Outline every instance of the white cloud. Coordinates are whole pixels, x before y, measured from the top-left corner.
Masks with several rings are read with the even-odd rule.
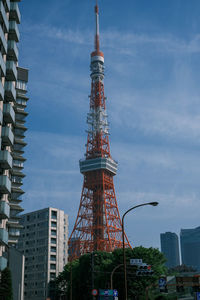
[[[102,48],[111,48],[112,50],[118,52],[119,50],[121,54],[126,54],[131,56],[135,56],[137,47],[144,47],[148,46],[149,51],[156,50],[159,52],[165,52],[181,54],[196,53],[200,53],[200,34],[193,35],[192,39],[182,39],[177,37],[170,34],[160,35],[162,34],[135,34],[137,33],[119,31],[119,30],[108,29],[108,30],[101,32],[101,38]],[[29,23],[24,25],[24,32],[34,32],[39,35],[47,38],[61,40],[69,43],[81,45],[93,45],[93,38],[94,34],[93,30],[84,30],[64,29],[60,27],[56,27],[48,25],[40,24],[35,25]]]

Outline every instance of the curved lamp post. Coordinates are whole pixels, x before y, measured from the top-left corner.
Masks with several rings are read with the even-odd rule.
[[[158,205],[158,202],[148,202],[150,203],[145,203],[138,205],[135,206],[129,209],[123,214],[122,219],[122,230],[123,246],[123,259],[124,275],[124,300],[128,300],[127,295],[127,278],[126,267],[126,263],[125,246],[124,229],[124,219],[127,214],[134,209],[139,207],[147,205],[156,206]]]

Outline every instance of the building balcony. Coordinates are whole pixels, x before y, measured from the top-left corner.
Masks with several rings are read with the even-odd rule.
[[[0,79],[0,101],[3,101],[4,99],[4,88]]]
[[[10,127],[6,126],[3,126],[2,129],[2,143],[7,146],[12,146],[14,141],[14,135]]]
[[[5,54],[7,53],[7,42],[5,38],[5,35],[0,25],[0,40],[2,47],[2,53]]]
[[[6,66],[4,61],[3,58],[2,54],[0,52],[0,67],[1,73],[3,76],[4,77],[5,77],[6,71]]]
[[[14,20],[19,24],[21,21],[21,15],[19,10],[18,3],[16,2],[11,2],[10,7],[10,14],[9,16],[10,20]]]
[[[7,45],[8,49],[7,47],[7,53],[9,58],[14,60],[16,61],[18,60],[19,52],[16,42],[12,40],[9,40]]]
[[[10,236],[15,237],[19,237],[20,235],[20,230],[17,228],[9,228],[9,238]]]
[[[8,20],[4,6],[1,0],[0,5],[0,21],[3,22],[5,28],[6,34],[8,31],[9,24]]]
[[[6,229],[2,228],[0,228],[0,244],[3,245],[1,244],[5,245],[3,244],[8,244],[8,231]]]
[[[0,259],[0,271],[4,270],[7,266],[7,259],[6,258],[1,256]]]
[[[6,64],[6,79],[10,81],[16,81],[17,79],[17,70],[16,65],[14,61],[7,61]]]
[[[17,23],[16,21],[10,21],[9,24],[9,36],[8,34],[9,40],[16,40],[14,41],[19,42],[20,35]]]
[[[23,184],[23,179],[19,176],[13,175],[12,178],[12,184],[20,185]]]
[[[7,150],[3,150],[5,151],[0,151],[0,163],[2,168],[6,169],[10,169],[12,168],[13,160],[13,159],[9,151]]]
[[[10,193],[11,191],[11,182],[7,175],[0,175],[0,191],[3,193]]]
[[[15,121],[15,112],[11,104],[9,103],[4,103],[3,108],[3,117],[5,122],[8,123],[13,123],[14,125]]]
[[[10,7],[10,0],[3,0],[4,5],[7,13],[8,11],[9,13]]]
[[[0,122],[1,126],[3,122],[3,113],[0,108]]]
[[[10,101],[14,101],[15,103],[16,99],[16,90],[14,85],[13,82],[9,81],[6,81],[5,84],[5,96],[6,100]]]
[[[3,219],[9,218],[10,214],[10,208],[9,203],[4,201],[0,201],[0,218]]]

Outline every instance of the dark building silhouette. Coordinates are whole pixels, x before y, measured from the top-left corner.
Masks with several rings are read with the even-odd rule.
[[[180,265],[179,246],[177,233],[167,232],[165,233],[161,233],[160,235],[161,247],[161,251],[165,256],[167,260],[166,262],[166,266],[169,268],[171,268]]]
[[[198,228],[190,229],[181,229],[180,235],[181,249],[182,263],[188,266],[190,266],[194,268],[195,269],[200,270],[200,227],[196,227]]]

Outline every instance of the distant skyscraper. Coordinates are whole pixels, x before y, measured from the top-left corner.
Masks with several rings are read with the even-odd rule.
[[[28,99],[26,95],[27,90],[28,70],[19,67],[18,64],[19,51],[17,46],[20,36],[18,25],[20,22],[21,17],[18,4],[21,0],[0,0],[0,149],[0,236],[0,272],[7,266],[9,266],[9,255],[8,246],[15,247],[19,236],[19,213],[24,210],[20,207],[21,196],[24,192],[22,188],[24,174],[22,172],[25,159],[23,156],[25,143],[24,140],[24,134],[27,129],[25,126],[25,121],[27,114],[25,110]]]
[[[161,251],[165,256],[167,260],[166,265],[169,269],[170,268],[180,265],[179,246],[177,233],[167,232],[165,233],[161,233],[160,235],[161,247]]]
[[[200,227],[196,227],[198,228],[190,229],[181,229],[180,236],[181,247],[182,263],[188,266],[190,266],[198,270],[200,270]]]
[[[18,250],[22,251],[25,256],[24,287],[24,300],[45,300],[48,295],[48,285],[49,281],[54,279],[63,269],[63,268],[67,262],[68,250],[68,216],[61,210],[53,208],[47,208],[22,215],[21,224],[23,226],[18,244]]]

